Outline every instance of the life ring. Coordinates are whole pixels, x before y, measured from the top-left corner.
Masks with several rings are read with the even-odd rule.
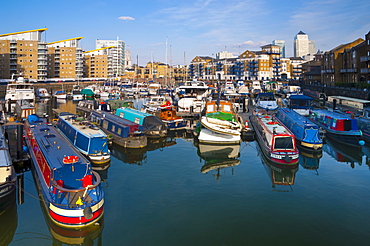
[[[65,156],[63,159],[63,163],[66,164],[72,164],[78,162],[79,158],[78,156]]]
[[[278,124],[278,123],[274,121],[271,121],[266,124],[273,125]]]

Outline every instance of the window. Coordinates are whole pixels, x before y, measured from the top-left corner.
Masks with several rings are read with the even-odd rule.
[[[276,137],[275,140],[274,145],[274,149],[293,149],[293,145],[292,138],[290,137]]]

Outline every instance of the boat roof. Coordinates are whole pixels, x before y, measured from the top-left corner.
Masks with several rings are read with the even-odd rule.
[[[308,127],[318,128],[318,126],[312,122],[306,117],[302,115],[291,109],[287,108],[279,108],[278,110],[278,114],[281,113],[283,113],[289,117],[294,123],[302,126],[303,125],[307,126]]]
[[[368,100],[361,99],[348,97],[342,96],[330,96],[331,98],[338,99],[347,100],[356,102],[365,103],[370,103],[370,101]]]
[[[75,115],[68,112],[61,112],[58,117],[62,119],[79,132],[90,137],[95,138],[103,137],[107,137],[107,135],[99,128],[95,126],[93,127],[89,127],[89,125],[94,126],[89,123],[90,122],[85,121],[85,122],[76,120],[78,117]]]
[[[293,100],[315,100],[311,97],[306,95],[290,95],[288,99]]]
[[[108,112],[102,112],[92,111],[93,116],[94,115],[102,118],[113,122],[120,125],[128,127],[129,126],[136,126],[140,124],[138,124],[120,117],[116,115],[112,114]]]
[[[256,115],[270,132],[274,132],[274,130],[276,134],[285,134],[292,135],[292,133],[272,115]],[[273,124],[269,123],[271,122],[275,122]]]
[[[313,109],[312,112],[315,113],[322,115],[328,116],[332,118],[340,119],[345,120],[352,120],[349,114],[347,117],[347,115],[340,113],[323,109]]]
[[[117,112],[128,112],[138,117],[143,118],[147,117],[148,116],[153,116],[153,115],[139,111],[135,109],[122,107],[117,109]]]

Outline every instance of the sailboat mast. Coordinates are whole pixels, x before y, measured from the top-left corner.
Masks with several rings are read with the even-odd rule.
[[[168,66],[167,61],[167,35],[166,38],[166,43],[165,52],[166,50],[165,55],[165,84],[167,87],[167,75],[168,77],[167,70]]]

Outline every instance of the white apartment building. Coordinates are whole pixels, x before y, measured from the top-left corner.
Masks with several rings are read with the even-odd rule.
[[[114,77],[122,76],[124,71],[124,69],[126,62],[126,53],[125,42],[121,40],[103,40],[97,39],[96,42],[96,49],[104,48],[106,47],[113,46],[116,48],[112,48],[108,50],[109,54],[109,56],[112,56],[112,65]]]

